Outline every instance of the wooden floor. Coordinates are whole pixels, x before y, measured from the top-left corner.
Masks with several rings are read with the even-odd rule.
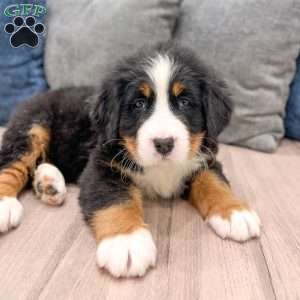
[[[158,249],[158,258],[157,267],[149,272],[143,279],[117,280],[97,268],[95,261],[96,246],[89,231],[82,221],[77,202],[78,190],[77,186],[68,186],[69,195],[66,204],[59,208],[48,207],[37,201],[31,192],[23,193],[22,200],[25,207],[25,218],[20,227],[9,234],[0,236],[0,300],[29,299],[42,299],[57,300],[64,299],[139,300],[190,299],[219,300],[300,299],[300,143],[284,141],[276,154],[265,154],[229,146],[222,146],[219,157],[225,166],[225,171],[231,181],[233,188],[239,196],[245,199],[258,211],[264,225],[261,239],[242,244],[220,240],[200,218],[194,209],[182,201],[168,202],[145,202],[146,218],[150,224]]]

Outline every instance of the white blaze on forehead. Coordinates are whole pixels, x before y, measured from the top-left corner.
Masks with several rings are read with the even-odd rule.
[[[167,105],[168,97],[168,93],[171,77],[174,71],[174,64],[170,57],[166,55],[159,54],[154,58],[150,60],[150,65],[147,69],[146,71],[148,75],[152,81],[154,85],[155,90],[157,99],[159,101],[165,101]]]

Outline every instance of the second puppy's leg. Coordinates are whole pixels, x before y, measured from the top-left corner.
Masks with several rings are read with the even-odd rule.
[[[36,194],[39,199],[43,202],[50,205],[60,205],[64,202],[66,195],[67,189],[66,191],[66,186],[64,177],[62,173],[54,165],[47,163],[41,163],[35,171],[34,176],[33,186]]]
[[[22,220],[23,210],[22,204],[18,201],[17,196],[22,190],[27,183],[30,175],[35,168],[38,159],[45,157],[50,139],[49,131],[45,128],[36,124],[31,127],[29,131],[19,133],[15,128],[13,129],[9,128],[4,136],[3,143],[0,153],[0,233],[6,232],[11,229],[18,226]]]

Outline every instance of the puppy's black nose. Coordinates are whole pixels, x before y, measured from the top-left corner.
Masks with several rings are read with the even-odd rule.
[[[171,137],[167,138],[157,138],[153,140],[155,148],[156,148],[157,152],[163,155],[166,155],[170,153],[174,147],[174,139]]]

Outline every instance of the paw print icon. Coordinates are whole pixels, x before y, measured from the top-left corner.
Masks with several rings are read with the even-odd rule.
[[[28,16],[25,20],[22,16],[18,16],[14,18],[13,22],[5,25],[4,29],[6,33],[10,34],[10,43],[12,47],[16,48],[23,45],[26,45],[33,48],[37,46],[39,42],[39,34],[42,34],[45,30],[45,26],[41,23],[36,23],[34,16]]]

